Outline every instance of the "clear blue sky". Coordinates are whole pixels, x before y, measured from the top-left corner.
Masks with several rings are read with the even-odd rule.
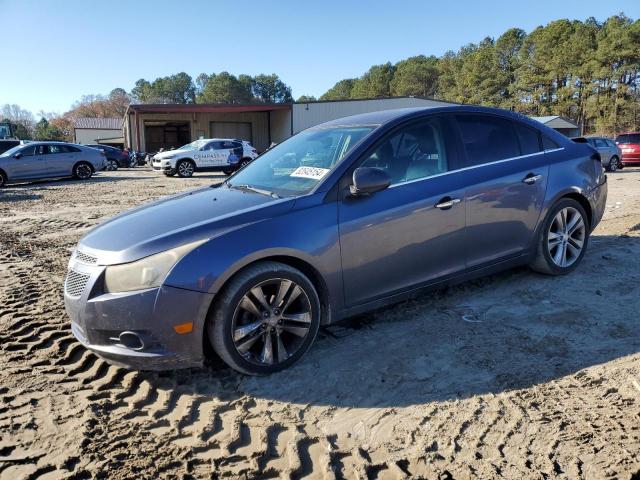
[[[83,94],[107,93],[116,86],[131,90],[138,78],[150,79],[183,71],[195,78],[201,72],[213,73],[225,70],[235,74],[277,73],[292,88],[294,99],[303,94],[319,96],[340,79],[359,76],[373,64],[392,62],[417,54],[439,55],[488,36],[498,36],[508,28],[519,27],[529,32],[537,26],[558,18],[585,19],[592,16],[601,21],[621,11],[635,20],[640,17],[640,0],[481,0],[423,1],[416,0],[354,1],[349,0],[283,1],[222,0],[216,1],[162,0],[101,0],[0,0],[1,39],[11,44],[2,46],[2,72],[0,76],[0,104],[15,103],[34,112],[41,110],[64,112]]]

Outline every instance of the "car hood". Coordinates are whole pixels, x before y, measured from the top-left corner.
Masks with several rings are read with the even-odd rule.
[[[177,151],[179,150],[169,150],[167,151],[161,152],[156,154],[153,158],[159,160],[169,157],[173,157],[173,156],[187,152],[187,151],[183,150]]]
[[[216,187],[207,187],[168,197],[123,213],[96,227],[83,237],[78,245],[79,250],[97,258],[97,264],[104,265],[127,263],[172,248],[189,243],[215,237],[249,224],[262,221],[281,214],[291,209],[296,201],[292,198],[277,199],[266,195],[229,188],[224,184]]]

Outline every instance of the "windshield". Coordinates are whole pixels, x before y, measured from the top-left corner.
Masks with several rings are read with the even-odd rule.
[[[280,196],[293,196],[308,193],[336,166],[357,143],[374,130],[375,126],[360,126],[354,127],[314,128],[302,132],[269,150],[231,178],[228,183],[229,187],[243,185],[270,191]]]
[[[640,144],[640,133],[636,134],[626,134],[620,135],[616,138],[615,142],[619,144]]]
[[[197,140],[193,142],[182,146],[174,150],[198,150],[202,147],[207,143],[208,143],[208,140]]]
[[[4,152],[5,153],[0,154],[0,156],[12,156],[26,146],[24,145],[18,145],[14,147]]]

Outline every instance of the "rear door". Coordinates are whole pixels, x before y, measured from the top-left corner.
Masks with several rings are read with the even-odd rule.
[[[29,145],[19,152],[21,154],[20,158],[12,158],[8,166],[9,170],[8,174],[11,179],[33,179],[46,177],[48,174],[45,151],[45,145]]]
[[[74,158],[73,153],[67,146],[59,144],[48,144],[45,149],[47,166],[50,176],[64,176],[71,175],[74,162]]]
[[[546,163],[539,132],[524,124],[499,116],[484,114],[458,114],[456,118],[466,154],[466,168],[465,173],[466,236],[467,268],[471,269],[506,258],[519,255],[530,246],[544,200],[549,169]]]
[[[602,161],[607,166],[611,157],[613,153],[611,147],[607,143],[605,139],[599,138],[594,138],[594,145],[601,157]]]

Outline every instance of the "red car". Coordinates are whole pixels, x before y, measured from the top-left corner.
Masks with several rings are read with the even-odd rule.
[[[623,165],[640,165],[640,132],[634,132],[632,133],[626,133],[620,134],[616,137],[615,142],[621,150],[622,156],[622,161]]]

